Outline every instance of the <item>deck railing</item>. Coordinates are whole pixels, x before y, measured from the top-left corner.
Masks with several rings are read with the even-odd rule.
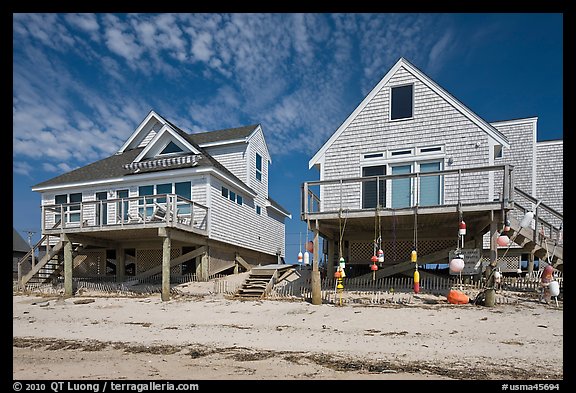
[[[189,227],[203,232],[207,231],[209,209],[204,205],[175,194],[156,194],[151,195],[79,202],[49,205],[42,205],[42,228],[44,232],[61,231],[67,229],[100,229],[104,230],[146,225],[155,226],[160,225]],[[54,229],[53,224],[61,219],[61,225]]]
[[[301,213],[304,220],[309,214],[320,213],[333,213],[341,210],[373,210],[377,204],[382,208],[412,208],[416,206],[445,206],[454,205],[460,208],[464,205],[499,202],[506,210],[513,206],[514,188],[512,164],[440,170],[436,171],[403,174],[368,176],[304,182],[301,187]]]

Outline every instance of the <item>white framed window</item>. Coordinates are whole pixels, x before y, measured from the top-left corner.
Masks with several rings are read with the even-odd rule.
[[[396,86],[390,88],[390,120],[398,120],[409,119],[413,118],[413,83],[408,85]]]
[[[261,206],[257,205],[255,205],[256,214],[259,215],[261,215]]]
[[[256,153],[256,175],[255,173],[256,178],[258,181],[262,181],[262,157],[260,154]]]

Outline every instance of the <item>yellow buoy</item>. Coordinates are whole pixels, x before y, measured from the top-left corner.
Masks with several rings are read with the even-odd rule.
[[[417,262],[417,254],[416,250],[412,250],[411,255],[411,262]]]

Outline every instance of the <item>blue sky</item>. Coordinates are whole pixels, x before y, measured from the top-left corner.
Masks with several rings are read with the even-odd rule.
[[[407,59],[482,118],[491,121],[538,116],[538,140],[563,139],[563,15],[558,13],[496,14],[415,13],[405,14],[104,14],[13,14],[13,226],[27,239],[26,230],[35,230],[32,241],[40,239],[40,195],[31,191],[32,185],[114,154],[152,109],[190,133],[261,123],[273,158],[270,170],[270,195],[292,213],[293,218],[286,222],[286,261],[295,263],[301,239],[306,240],[306,226],[299,218],[300,184],[307,180],[318,180],[317,170],[308,170],[308,161],[401,56]]]

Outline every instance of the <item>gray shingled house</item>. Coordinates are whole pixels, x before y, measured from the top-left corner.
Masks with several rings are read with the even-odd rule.
[[[563,173],[563,141],[537,141],[537,117],[488,122],[476,114],[405,59],[400,58],[309,161],[309,167],[318,169],[320,180],[303,182],[301,217],[317,237],[324,238],[325,249],[314,252],[324,253],[329,275],[342,257],[349,275],[370,274],[371,258],[379,247],[384,251],[384,261],[379,264],[376,278],[402,273],[410,274],[415,268],[410,251],[417,249],[418,264],[447,264],[457,250],[466,253],[465,273],[478,274],[480,267],[492,262],[503,272],[518,272],[524,259],[531,270],[535,257],[549,262],[562,271]],[[499,235],[506,235],[514,241],[509,245],[498,246]],[[459,231],[462,221],[467,228],[463,239]],[[522,219],[533,214],[534,218],[522,226]]]
[[[135,130],[116,154],[35,185],[32,190],[41,193],[42,244],[47,247],[47,254],[30,273],[21,278],[23,284],[45,280],[63,273],[67,292],[72,292],[72,277],[112,277],[119,281],[141,279],[160,274],[164,283],[169,282],[171,276],[180,276],[191,273],[204,280],[219,273],[229,273],[261,264],[276,263],[284,257],[285,220],[291,214],[268,195],[268,168],[271,161],[261,124],[194,134],[187,133],[152,110]],[[163,299],[168,297],[168,286],[163,286]]]

